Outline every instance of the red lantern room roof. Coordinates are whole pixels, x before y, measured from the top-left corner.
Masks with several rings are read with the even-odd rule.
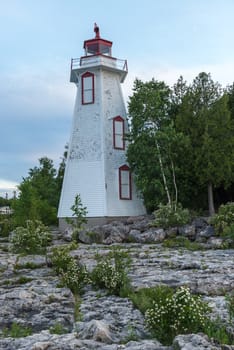
[[[95,38],[93,39],[88,40],[84,41],[84,45],[85,53],[86,56],[93,55],[104,55],[111,56],[111,54],[112,42],[101,38],[99,28],[95,22],[94,26]]]

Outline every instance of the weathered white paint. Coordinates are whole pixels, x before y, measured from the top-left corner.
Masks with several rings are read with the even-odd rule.
[[[127,73],[126,67],[120,65],[118,59],[96,55],[97,56],[83,56],[78,66],[72,66],[71,77],[71,81],[75,83],[77,87],[77,91],[68,156],[58,214],[58,218],[71,217],[72,213],[70,209],[73,204],[76,194],[80,194],[83,205],[87,207],[89,218],[96,217],[117,217],[141,215],[145,213],[145,209],[141,199],[137,195],[136,189],[134,183],[132,185],[132,200],[119,200],[119,177],[118,170],[120,166],[126,164],[126,157],[125,150],[114,149],[113,144],[113,118],[120,116],[125,120],[125,131],[128,131],[125,107],[120,83],[123,82]],[[94,73],[95,101],[93,104],[82,105],[81,76],[86,72]]]

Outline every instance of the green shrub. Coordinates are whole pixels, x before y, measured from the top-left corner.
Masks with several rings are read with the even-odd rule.
[[[12,215],[6,215],[0,214],[0,236],[4,237],[8,237],[9,235],[9,234],[13,228],[12,219]]]
[[[189,210],[187,209],[183,209],[181,205],[181,204],[178,203],[176,207],[175,204],[170,205],[168,204],[164,205],[160,204],[159,209],[154,212],[155,218],[155,219],[153,223],[154,226],[161,227],[165,229],[169,227],[180,226],[187,224],[189,222],[190,218]]]
[[[162,296],[153,301],[151,308],[148,309],[145,314],[147,326],[155,337],[164,344],[171,344],[175,336],[179,334],[183,334],[196,333],[204,330],[209,309],[207,305],[201,300],[199,296],[192,296],[188,287],[181,287],[172,295]]]
[[[60,271],[60,275],[62,283],[65,286],[71,290],[73,294],[78,294],[82,293],[84,287],[89,281],[88,274],[85,266],[79,262],[76,262],[75,259],[71,259],[73,260],[69,262],[67,266],[66,271]]]
[[[70,245],[61,245],[63,246],[54,247],[52,248],[51,253],[49,256],[50,260],[51,260],[52,266],[56,273],[59,274],[62,272],[66,272],[67,270],[68,265],[73,259],[71,255],[69,253],[71,249]]]
[[[4,338],[7,337],[17,338],[24,337],[28,336],[32,334],[32,332],[31,328],[27,327],[25,327],[15,322],[13,322],[10,328],[4,328],[2,332],[2,335]]]
[[[50,257],[52,266],[61,279],[62,285],[68,288],[75,294],[81,293],[85,285],[85,284],[89,282],[88,275],[87,271],[85,266],[78,262],[69,254],[70,251],[74,246],[73,242],[72,244],[65,246],[56,247],[52,249],[52,253]]]
[[[71,207],[72,213],[73,218],[66,218],[67,223],[68,223],[72,226],[73,230],[73,234],[72,237],[74,241],[78,240],[78,237],[79,233],[83,228],[84,224],[88,223],[87,222],[87,220],[86,216],[88,212],[87,209],[87,207],[84,207],[81,200],[80,194],[77,194],[75,197],[74,203]]]
[[[45,253],[47,247],[50,243],[52,239],[51,234],[48,229],[42,222],[37,220],[33,221],[27,219],[25,227],[17,227],[14,231],[12,236],[10,240],[13,245],[13,251],[17,253],[35,254],[36,253]]]
[[[220,206],[217,214],[215,214],[211,220],[211,224],[213,224],[215,229],[215,233],[218,235],[234,239],[234,202],[230,202],[228,203]]]
[[[96,258],[98,262],[96,266],[93,270],[91,274],[91,280],[94,285],[103,288],[107,289],[111,294],[122,295],[129,292],[127,291],[130,287],[129,279],[127,275],[127,271],[130,264],[130,259],[127,253],[117,251],[116,248],[108,254],[108,255],[104,257],[97,255]]]

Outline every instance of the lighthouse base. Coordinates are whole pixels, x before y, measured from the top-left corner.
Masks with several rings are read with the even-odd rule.
[[[93,217],[87,218],[87,224],[84,226],[87,228],[91,228],[95,226],[99,226],[107,224],[113,221],[124,221],[129,219],[131,217],[129,216],[117,216],[115,217]],[[66,218],[59,218],[59,230],[62,232],[66,230],[70,225],[67,223]],[[131,218],[133,218],[132,215]],[[71,219],[73,218],[68,218]]]

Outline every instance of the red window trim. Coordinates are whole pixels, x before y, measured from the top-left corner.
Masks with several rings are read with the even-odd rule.
[[[125,130],[124,119],[120,116],[115,116],[117,117],[113,118],[113,145],[114,149],[125,150],[125,143],[124,136]],[[115,124],[116,120],[118,122],[122,122],[122,133],[123,143],[123,147],[117,147],[116,144],[116,139]]]
[[[94,74],[89,72],[87,72],[83,74],[82,77],[82,104],[93,104],[94,102]],[[92,77],[92,101],[90,102],[85,102],[84,97],[84,79],[87,77]]]
[[[120,167],[119,168],[119,198],[122,200],[132,200],[132,182],[130,169],[126,164]],[[129,175],[129,197],[123,197],[122,192],[121,174],[121,173],[123,171],[128,171]]]

